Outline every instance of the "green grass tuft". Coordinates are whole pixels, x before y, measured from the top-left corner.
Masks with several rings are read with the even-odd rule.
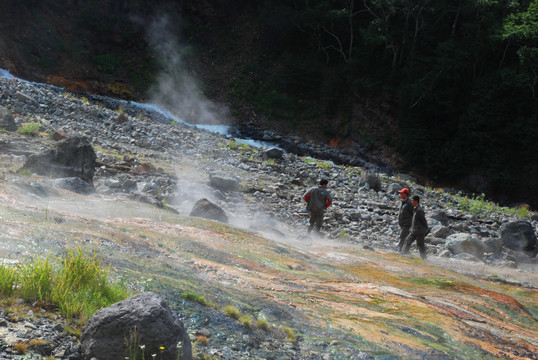
[[[198,303],[207,307],[208,303],[204,297],[194,293],[190,292],[185,292],[181,294],[181,296],[190,301]]]
[[[68,319],[75,317],[86,319],[102,308],[127,298],[129,294],[124,284],[120,283],[112,283],[108,281],[108,269],[103,268],[100,261],[95,254],[85,254],[81,248],[74,250],[70,249],[61,257],[52,258],[48,257],[44,258],[36,257],[24,263],[14,265],[0,264],[0,291],[2,295],[21,298],[28,301],[40,301],[52,304]]]
[[[29,135],[34,136],[39,134],[39,131],[42,125],[38,122],[30,122],[28,123],[23,123],[21,127],[17,130],[17,132],[23,135]]]
[[[222,308],[222,311],[226,313],[226,314],[234,319],[239,319],[241,315],[239,310],[235,307],[231,305],[229,305]]]

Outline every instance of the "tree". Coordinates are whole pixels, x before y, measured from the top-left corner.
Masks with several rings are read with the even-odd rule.
[[[538,80],[538,0],[534,0],[529,5],[526,11],[522,11],[508,16],[504,24],[504,31],[502,35],[503,39],[507,39],[514,42],[518,48],[516,52],[519,58],[520,64],[526,76],[521,80],[530,88],[533,98],[536,98],[536,87]]]

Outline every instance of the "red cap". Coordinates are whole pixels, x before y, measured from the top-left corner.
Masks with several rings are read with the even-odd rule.
[[[400,190],[399,189],[398,193],[404,193],[408,195],[409,195],[410,192],[408,188],[404,188]]]

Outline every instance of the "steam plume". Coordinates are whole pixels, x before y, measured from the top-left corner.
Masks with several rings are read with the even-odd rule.
[[[189,72],[184,62],[184,58],[191,50],[189,46],[180,43],[176,32],[171,31],[172,22],[166,17],[162,17],[152,23],[148,31],[148,41],[153,47],[158,61],[163,70],[157,77],[157,84],[150,89],[149,93],[150,101],[166,108],[185,121],[194,124],[227,124],[228,110],[225,106],[214,103],[205,97],[201,91],[196,80]]]

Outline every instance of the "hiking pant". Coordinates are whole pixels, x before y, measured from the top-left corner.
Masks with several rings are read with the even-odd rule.
[[[425,235],[424,233],[411,232],[407,237],[405,240],[405,243],[401,253],[405,254],[409,253],[409,249],[414,241],[416,240],[418,249],[419,249],[420,254],[421,258],[426,259],[426,250],[424,241]]]
[[[323,224],[324,210],[322,209],[323,210],[315,211],[309,211],[310,216],[310,220],[308,229],[308,233],[310,233],[315,226],[315,231],[319,233]]]
[[[410,227],[406,226],[402,227],[401,228],[400,235],[400,239],[398,244],[398,248],[400,252],[401,252],[405,243],[405,241],[410,232]]]

